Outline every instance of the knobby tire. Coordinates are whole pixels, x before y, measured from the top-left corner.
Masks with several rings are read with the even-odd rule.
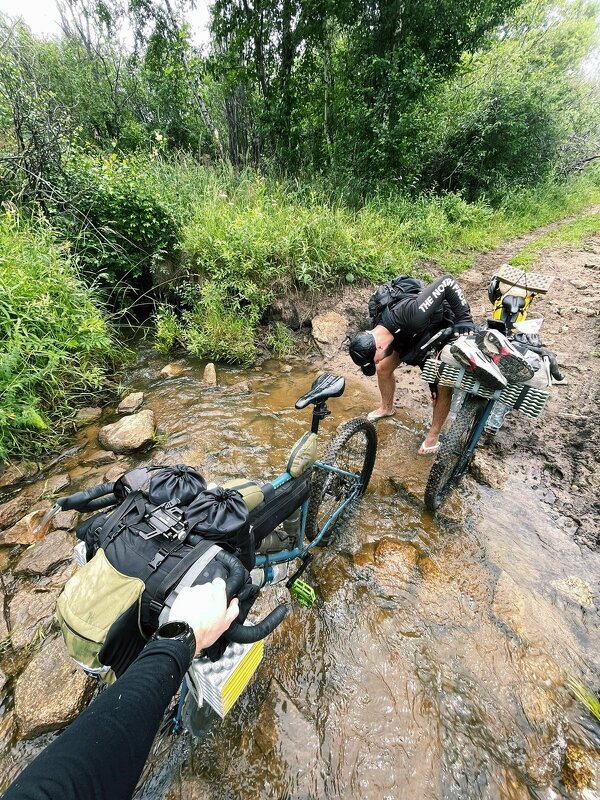
[[[343,425],[330,444],[321,460],[325,463],[360,475],[360,486],[356,499],[360,498],[365,492],[371,477],[375,461],[377,445],[377,436],[374,425],[365,418],[356,418]],[[340,506],[352,491],[354,483],[351,479],[322,470],[316,469],[313,474],[312,484],[307,513],[306,534],[308,541],[313,541],[328,519]],[[335,534],[342,520],[346,518],[355,503],[351,503],[337,519],[319,544],[328,544]]]
[[[482,415],[487,404],[486,400],[469,394],[465,400],[446,436],[442,441],[429,475],[425,491],[424,500],[426,508],[432,513],[438,510],[456,486],[467,469],[472,458],[462,458],[471,441],[474,430]]]

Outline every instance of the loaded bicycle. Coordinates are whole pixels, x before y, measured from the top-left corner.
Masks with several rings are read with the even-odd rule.
[[[101,568],[111,581],[116,570],[126,574],[117,579],[115,594],[129,592],[127,581],[140,579],[140,572],[113,563],[105,567],[112,543],[122,541],[121,550],[137,547],[137,563],[147,558],[149,568],[144,575],[145,587],[137,605],[111,611],[113,621],[104,632],[103,641],[91,641],[89,632],[74,629],[84,613],[70,615],[68,602],[59,600],[59,620],[70,653],[87,672],[107,680],[109,641],[115,627],[125,628],[123,621],[132,610],[129,631],[135,628],[141,646],[153,629],[163,622],[181,586],[204,581],[211,564],[223,572],[231,596],[254,598],[261,587],[284,580],[293,599],[310,608],[316,599],[313,589],[301,579],[315,548],[329,545],[369,484],[376,458],[377,438],[373,424],[361,416],[340,426],[321,459],[317,459],[317,439],[321,421],[330,414],[327,402],[344,394],[345,378],[326,373],[318,377],[294,406],[300,410],[313,405],[311,428],[294,445],[283,473],[267,483],[238,478],[215,488],[195,473],[205,489],[198,496],[207,496],[216,508],[217,498],[235,498],[246,506],[249,525],[243,529],[253,544],[242,553],[207,532],[206,525],[191,525],[189,512],[198,500],[197,496],[187,506],[174,496],[162,503],[152,502],[152,485],[148,491],[148,477],[153,467],[130,472],[114,483],[107,483],[57,500],[54,510],[76,509],[82,512],[97,512],[96,552],[91,553],[88,540],[79,543],[81,562],[86,570],[102,549]],[[195,659],[187,674],[173,728],[178,731],[183,723],[193,733],[199,707],[207,704],[222,717],[231,709],[262,659],[264,638],[283,620],[288,608],[283,603],[259,622],[238,621],[223,635],[228,643],[217,657]],[[160,577],[160,593],[151,570],[166,563],[172,564]],[[177,478],[189,483],[194,476],[183,467]],[[299,561],[296,571],[288,578],[289,565]],[[162,488],[175,477],[171,473],[162,484]],[[86,536],[94,527],[86,522]],[[94,616],[94,604],[85,613]],[[176,493],[181,494],[183,484],[180,480]],[[104,583],[95,574],[95,585]],[[100,630],[96,619],[92,630]],[[109,677],[112,681],[122,669]],[[157,616],[151,617],[154,604]]]
[[[489,298],[494,304],[494,315],[487,325],[511,337],[539,356],[539,373],[536,380],[526,383],[509,383],[502,389],[493,390],[477,381],[469,371],[455,363],[445,363],[433,349],[422,371],[422,378],[429,383],[437,383],[454,388],[453,403],[456,415],[447,433],[442,440],[427,481],[424,497],[425,507],[433,513],[441,507],[466,473],[484,430],[493,436],[502,424],[507,413],[514,409],[531,418],[539,416],[547,405],[550,384],[562,380],[554,355],[543,348],[539,335],[540,320],[528,327],[525,321],[529,307],[535,296],[547,292],[552,281],[551,277],[532,272],[528,273],[504,264],[492,278],[488,287]],[[425,347],[430,347],[450,334],[450,330],[438,333]]]

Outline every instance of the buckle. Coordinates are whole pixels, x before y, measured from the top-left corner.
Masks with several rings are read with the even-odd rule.
[[[139,535],[146,540],[156,536],[161,535],[170,540],[176,540],[183,541],[187,535],[187,526],[183,518],[183,513],[180,508],[174,507],[166,507],[170,504],[165,504],[156,508],[149,514],[145,516],[144,521],[152,529],[148,532],[143,532],[139,531]]]

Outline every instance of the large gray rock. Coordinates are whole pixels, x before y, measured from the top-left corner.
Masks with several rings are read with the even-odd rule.
[[[43,521],[46,511],[45,507],[31,512],[24,517],[11,528],[0,533],[0,546],[16,544],[29,545],[43,537],[52,524],[50,518],[40,527]]]
[[[78,411],[75,417],[75,422],[78,427],[82,427],[99,419],[102,414],[102,409],[99,407],[85,407]]]
[[[135,392],[126,396],[119,404],[117,408],[117,413],[130,414],[138,410],[144,401],[144,392]]]
[[[19,729],[19,739],[29,739],[49,731],[60,729],[76,718],[90,700],[95,685],[94,681],[86,676],[67,655],[62,638],[56,637],[51,640],[38,652],[18,679],[15,690],[15,712]]]
[[[27,498],[19,495],[6,503],[0,505],[0,530],[4,530],[14,525],[17,521],[23,517],[31,505],[31,501]]]
[[[38,635],[50,627],[53,621],[57,597],[59,592],[56,588],[46,591],[25,590],[19,593],[12,599],[9,609],[11,643],[16,650],[30,645]]]
[[[145,410],[136,414],[127,416],[115,423],[101,428],[99,432],[99,441],[103,447],[116,453],[126,453],[136,451],[153,441],[155,430],[154,413],[150,410]]]
[[[346,337],[347,325],[347,319],[333,310],[322,314],[317,315],[312,321],[312,335],[321,354],[326,358],[330,358],[338,353]]]
[[[42,540],[26,550],[18,562],[14,569],[15,574],[23,574],[44,575],[60,564],[71,560],[76,539],[74,535],[65,530],[53,530]]]

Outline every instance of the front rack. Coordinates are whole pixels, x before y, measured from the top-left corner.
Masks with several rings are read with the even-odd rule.
[[[501,390],[493,390],[475,380],[472,374],[462,367],[449,364],[434,358],[428,358],[425,363],[421,376],[424,381],[431,384],[436,382],[442,385],[459,388],[472,394],[489,399],[497,400],[505,405],[533,418],[540,416],[548,401],[549,392],[522,384],[510,383]]]

